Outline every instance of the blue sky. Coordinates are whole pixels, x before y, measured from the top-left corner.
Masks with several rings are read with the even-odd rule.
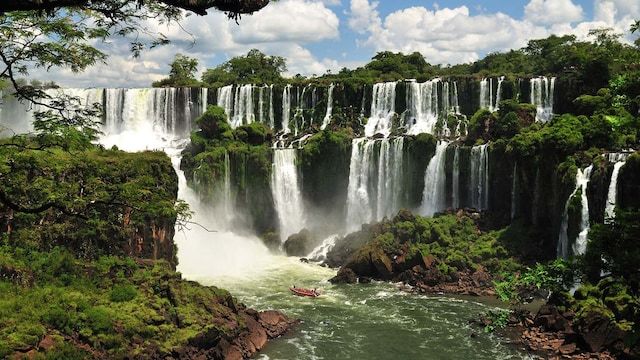
[[[85,87],[144,87],[167,74],[169,64],[177,52],[199,59],[201,71],[256,48],[268,54],[284,56],[288,60],[289,75],[300,73],[306,75],[321,74],[327,71],[336,71],[345,66],[351,68],[365,64],[377,51],[421,52],[431,64],[453,64],[474,61],[491,52],[523,47],[531,38],[542,38],[554,34],[572,34],[586,40],[589,29],[610,27],[625,35],[627,41],[634,40],[627,30],[634,19],[640,19],[640,0],[454,0],[444,1],[392,0],[281,0],[250,16],[244,16],[238,26],[220,13],[212,10],[208,16],[189,16],[178,25],[166,26],[151,22],[147,24],[149,28],[167,35],[172,41],[171,45],[145,52],[140,59],[131,59],[126,39],[113,39],[107,44],[99,44],[110,56],[107,64],[96,66],[77,76],[63,70],[46,73],[39,70],[34,77],[54,80],[66,86]]]

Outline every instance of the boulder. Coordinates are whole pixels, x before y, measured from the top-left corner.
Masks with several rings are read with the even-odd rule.
[[[342,284],[347,283],[352,284],[357,282],[358,278],[356,274],[352,269],[348,268],[345,267],[340,269],[335,277],[331,278],[329,281],[334,284]]]
[[[556,306],[547,304],[542,306],[538,312],[534,321],[536,325],[541,326],[548,331],[553,331],[572,332],[571,323],[570,321],[563,317]]]
[[[291,235],[285,242],[283,246],[285,253],[289,256],[298,256],[300,257],[308,255],[315,247],[318,243],[317,239],[313,236],[309,230],[305,229],[296,234]]]
[[[597,311],[590,311],[578,320],[576,326],[576,330],[580,335],[590,351],[595,352],[600,352],[606,349],[612,349],[620,347],[624,342],[626,333],[619,328],[612,319]]]
[[[391,261],[387,255],[382,250],[378,249],[378,250],[370,252],[370,260],[377,273],[379,278],[384,280],[388,280],[392,278],[393,274],[393,267]],[[363,275],[367,274],[360,274]]]

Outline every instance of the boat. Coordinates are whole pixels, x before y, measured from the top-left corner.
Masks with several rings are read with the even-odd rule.
[[[310,289],[300,288],[293,286],[295,287],[290,287],[289,290],[294,294],[298,296],[311,297],[315,297],[313,298],[320,296],[320,294],[317,290],[313,289]]]

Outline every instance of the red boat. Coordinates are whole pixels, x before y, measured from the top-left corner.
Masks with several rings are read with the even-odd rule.
[[[320,294],[317,290],[313,289],[309,289],[293,287],[290,287],[289,290],[294,294],[298,296],[311,297],[315,297],[313,298],[320,296]]]

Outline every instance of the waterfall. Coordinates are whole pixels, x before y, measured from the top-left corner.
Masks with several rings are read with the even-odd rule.
[[[557,251],[558,257],[566,258],[570,257],[569,250],[570,241],[568,237],[568,230],[569,216],[568,212],[570,204],[573,198],[580,189],[581,193],[581,217],[579,233],[578,237],[573,245],[572,249],[574,255],[580,255],[585,253],[588,233],[590,228],[589,219],[589,207],[587,193],[587,189],[593,166],[591,165],[584,170],[578,169],[576,176],[576,185],[573,191],[570,195],[565,204],[563,216],[561,223]]]
[[[329,251],[334,247],[336,240],[340,237],[337,235],[331,235],[323,240],[323,242],[310,253],[305,257],[308,259],[319,262],[325,260]]]
[[[607,157],[609,163],[614,163],[614,166],[608,190],[607,200],[605,210],[605,222],[608,222],[615,218],[615,210],[617,198],[617,182],[620,169],[624,166],[626,162],[627,154],[621,153],[610,153]]]
[[[460,206],[459,192],[460,186],[460,168],[459,170],[460,164],[459,153],[460,148],[456,144],[454,151],[454,155],[452,175],[452,207],[457,210]]]
[[[573,247],[573,253],[580,256],[586,252],[588,238],[588,234],[590,229],[589,212],[589,206],[587,193],[587,189],[593,166],[591,165],[585,169],[582,177],[577,180],[582,190],[581,195],[581,201],[582,209],[581,214],[580,231],[577,239]]]
[[[274,105],[273,90],[273,85],[270,85],[269,88],[269,125],[271,129],[275,129],[275,121],[274,108],[273,103]]]
[[[286,85],[283,90],[282,103],[282,128],[285,134],[290,132],[289,124],[291,108],[291,85]]]
[[[371,137],[377,133],[383,134],[387,138],[390,134],[392,126],[392,120],[395,114],[395,106],[396,82],[387,82],[385,83],[376,83],[373,87],[371,110],[371,115],[365,126],[365,134],[367,137]]]
[[[435,154],[430,160],[425,173],[424,187],[422,203],[420,209],[420,213],[424,216],[432,216],[437,212],[444,210],[446,206],[445,159],[446,149],[449,143],[444,141],[439,141],[437,145]]]
[[[460,114],[460,109],[458,97],[458,92],[457,83],[455,80],[453,83],[453,95],[452,99],[453,109],[455,113],[456,114]]]
[[[489,109],[491,112],[493,108],[492,97],[492,79],[483,78],[480,83],[480,109]]]
[[[502,76],[498,78],[498,83],[494,103],[493,90],[493,79],[491,78],[487,79],[487,78],[482,79],[480,83],[480,108],[484,109],[488,109],[489,111],[494,112],[499,110],[499,104],[501,100],[502,94],[502,85],[504,78],[506,77]]]
[[[498,111],[499,109],[499,105],[501,101],[502,95],[502,84],[505,78],[506,77],[502,76],[498,78],[498,83],[496,95],[496,100],[495,102],[493,111]]]
[[[327,127],[330,122],[332,113],[333,103],[333,97],[334,85],[333,83],[329,86],[328,93],[327,108],[326,113],[321,126],[321,130],[323,130]]]
[[[536,121],[547,122],[550,120],[553,115],[553,104],[556,78],[554,76],[550,79],[546,77],[530,78],[530,92],[531,104],[535,105],[537,110],[536,113]]]
[[[228,119],[229,123],[231,123],[231,118],[233,115],[233,101],[232,97],[233,91],[233,85],[229,85],[217,89],[217,106],[223,108]]]
[[[258,121],[263,124],[265,124],[264,119],[264,96],[265,96],[264,92],[265,86],[261,86],[259,89],[258,100]]]
[[[280,229],[280,237],[283,242],[291,235],[301,230],[305,227],[305,214],[304,209],[298,176],[298,170],[296,164],[296,149],[280,149],[274,150],[274,159],[271,184],[273,197],[278,216]]]
[[[409,134],[415,135],[421,133],[433,133],[439,116],[439,105],[438,84],[442,81],[438,78],[422,83],[418,83],[415,81],[409,81],[407,88],[407,111],[409,119],[407,126]],[[448,110],[448,100],[444,105],[446,110]]]
[[[239,126],[249,124],[255,121],[253,98],[253,85],[243,85],[236,87],[235,91],[233,116],[230,121],[232,128],[235,128]]]
[[[488,144],[481,145],[472,147],[471,152],[470,186],[469,191],[471,206],[472,207],[478,210],[484,210],[488,209],[488,197],[489,193],[488,189],[489,183],[489,162],[487,148],[488,150]]]
[[[403,178],[403,137],[387,139],[377,139],[357,138],[352,141],[352,151],[351,155],[347,205],[348,220],[348,231],[357,231],[362,224],[381,219],[386,216],[392,216],[398,211],[401,205],[401,201]]]

